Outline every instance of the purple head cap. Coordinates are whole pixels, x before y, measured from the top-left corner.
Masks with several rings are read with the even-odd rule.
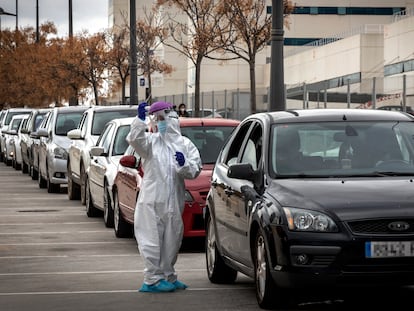
[[[167,102],[159,101],[154,103],[150,105],[149,113],[151,114],[158,111],[163,110],[168,110],[173,108],[172,104]]]

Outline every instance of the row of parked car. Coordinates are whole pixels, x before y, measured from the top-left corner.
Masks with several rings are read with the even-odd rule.
[[[290,303],[292,294],[318,288],[320,293],[335,286],[366,290],[381,287],[391,289],[413,284],[414,232],[413,182],[414,170],[414,117],[406,112],[360,109],[311,109],[259,113],[251,115],[240,122],[221,118],[180,118],[181,132],[193,141],[200,151],[204,169],[197,179],[186,181],[185,207],[183,215],[185,237],[206,235],[206,271],[211,283],[233,283],[240,272],[255,279],[257,303],[263,308],[283,308]],[[48,110],[39,126],[37,118],[43,111],[8,110],[2,113],[1,156],[6,163],[27,172],[51,193],[60,190],[59,185],[68,183],[68,198],[85,204],[87,216],[94,217],[103,214],[106,227],[114,226],[116,237],[131,236],[135,205],[143,174],[139,155],[124,141],[137,107],[119,107],[80,107],[56,108]],[[20,152],[31,151],[19,159],[17,141],[20,141]],[[30,148],[24,146],[27,137],[31,138]]]
[[[12,108],[1,112],[1,159],[8,165],[27,174],[37,181],[40,188],[46,188],[49,193],[61,193],[61,186],[67,186],[68,200],[79,200],[85,207],[87,216],[92,217],[103,216],[106,227],[113,227],[117,237],[129,237],[133,235],[134,210],[143,174],[140,164],[140,157],[128,144],[125,138],[130,129],[130,125],[137,112],[137,106],[116,105],[118,106],[75,106],[41,109]],[[221,147],[230,134],[240,121],[221,118],[180,118],[181,132],[193,141],[199,149],[203,164],[203,171],[197,179],[186,181],[185,206],[183,215],[184,225],[184,237],[200,237],[205,236],[203,213],[206,197],[209,190],[211,172]]]

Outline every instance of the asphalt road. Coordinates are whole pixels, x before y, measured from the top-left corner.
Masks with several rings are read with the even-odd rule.
[[[143,265],[134,239],[119,239],[115,237],[113,230],[105,227],[102,218],[88,218],[80,201],[69,201],[64,188],[60,194],[49,194],[26,174],[0,163],[0,311],[94,310],[98,311],[117,310],[163,310],[174,311],[193,310],[261,310],[258,306],[255,297],[254,285],[251,279],[240,275],[235,285],[215,285],[210,283],[205,273],[205,259],[202,246],[203,240],[185,241],[179,255],[176,267],[180,279],[190,286],[187,290],[164,294],[139,293],[137,289],[141,286],[143,277]],[[353,294],[354,299],[319,297],[318,293],[300,292],[300,297],[289,310],[346,310],[378,307],[392,310],[397,307],[412,306],[410,297],[414,292],[412,288],[379,294],[371,289],[358,290],[359,295]]]

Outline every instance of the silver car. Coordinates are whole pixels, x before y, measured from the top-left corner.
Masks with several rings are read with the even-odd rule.
[[[38,180],[40,188],[47,188],[49,193],[60,192],[60,184],[67,184],[67,157],[71,141],[67,136],[67,132],[77,127],[84,111],[89,108],[86,106],[71,106],[63,107],[53,108],[48,114],[38,130],[37,134],[40,138],[39,149]]]
[[[29,108],[12,108],[5,110],[2,115],[2,119],[0,125],[1,132],[0,139],[0,161],[4,161],[7,165],[6,161],[5,154],[5,132],[7,132],[9,125],[11,120],[14,115],[23,114],[28,114],[33,110]],[[9,165],[11,165],[11,162],[9,162]]]
[[[102,210],[104,213],[104,222],[107,227],[113,227],[114,223],[112,189],[120,158],[123,156],[128,146],[128,142],[126,141],[126,137],[129,132],[131,123],[135,118],[124,118],[120,119],[115,119],[107,123],[104,130],[98,140],[97,144],[89,150],[92,157],[86,176],[86,212],[89,217],[99,216]]]
[[[21,137],[20,144],[22,159],[22,173],[29,173],[30,177],[32,175],[33,159],[33,147],[34,149],[33,143],[34,139],[31,134],[37,131],[37,130],[46,114],[51,109],[47,108],[42,109],[33,109],[28,118],[27,121],[21,129]],[[36,179],[38,178],[36,174]]]
[[[136,106],[117,105],[113,106],[93,106],[84,112],[78,128],[68,132],[68,137],[73,141],[69,149],[67,166],[68,178],[68,197],[70,200],[81,199],[81,203],[85,205],[85,181],[86,171],[89,166],[90,157],[89,152],[90,147],[95,145],[106,124],[113,119],[136,116],[137,110]]]

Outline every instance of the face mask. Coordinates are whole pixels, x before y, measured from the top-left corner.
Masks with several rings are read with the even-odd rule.
[[[167,123],[164,119],[163,121],[159,121],[157,122],[158,132],[161,132],[159,133],[164,134],[166,131],[167,127]]]

